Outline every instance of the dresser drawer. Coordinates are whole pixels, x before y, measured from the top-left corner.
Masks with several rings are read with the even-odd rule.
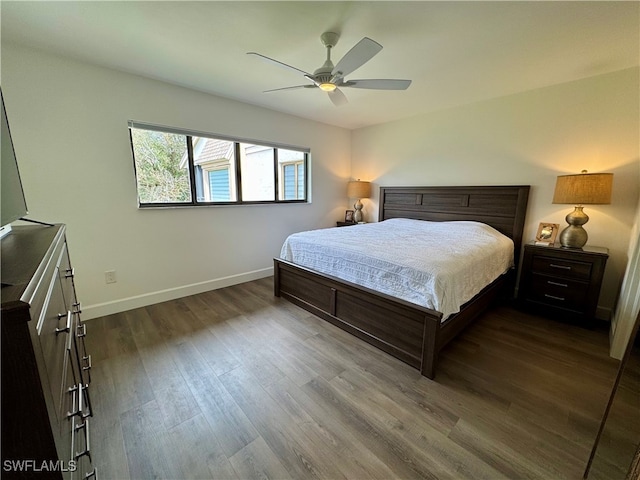
[[[40,345],[45,364],[46,374],[53,400],[56,416],[59,417],[63,408],[63,384],[65,380],[66,356],[72,345],[72,329],[73,315],[66,309],[58,276],[54,276],[49,292],[45,309],[41,318],[41,328],[39,333]]]
[[[583,311],[588,291],[588,283],[536,274],[532,275],[532,286],[529,299],[539,302],[578,311]]]
[[[91,447],[90,438],[91,418],[87,417],[84,418],[76,417],[73,419],[72,460],[75,464],[75,470],[72,471],[71,480],[85,480],[96,477],[96,471],[92,464]]]
[[[59,277],[62,285],[63,293],[68,310],[74,310],[79,305],[76,298],[76,294],[74,286],[74,271],[70,264],[67,250],[65,247],[61,253],[61,254],[57,268]]]
[[[70,414],[75,411],[78,407],[76,379],[73,367],[73,360],[71,356],[71,350],[65,349],[64,363],[61,410],[59,413],[59,421],[58,426],[60,430],[59,436],[56,436],[57,450],[59,458],[63,463],[64,469],[70,471],[63,471],[63,479],[69,479],[72,477],[72,471],[75,467],[73,462],[73,440],[74,434],[73,427],[74,417]]]
[[[576,279],[589,281],[591,275],[592,263],[576,261],[539,255],[534,255],[532,263],[532,272],[571,279]]]

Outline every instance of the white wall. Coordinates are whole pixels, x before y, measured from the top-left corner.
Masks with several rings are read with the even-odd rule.
[[[640,205],[639,203],[634,225],[632,229],[628,253],[629,261],[622,284],[619,301],[617,305],[612,319],[611,332],[611,342],[610,355],[614,358],[622,360],[640,309]]]
[[[85,319],[271,274],[272,262],[286,236],[294,231],[330,226],[344,214],[344,195],[350,171],[350,131],[132,75],[93,66],[2,43],[2,87],[31,219],[67,224],[71,259],[76,271],[78,292],[83,304]],[[311,147],[312,156],[312,204],[184,208],[155,210],[137,208],[134,174],[127,125],[128,119],[244,138]],[[104,271],[117,271],[117,284],[105,284]]]
[[[533,239],[540,221],[566,225],[564,216],[572,210],[572,206],[551,204],[557,175],[582,171],[614,173],[612,205],[585,206],[585,212],[592,218],[585,227],[589,235],[589,244],[609,247],[610,254],[599,304],[599,317],[608,317],[616,299],[626,265],[631,228],[637,208],[640,172],[638,72],[636,68],[477,103],[391,123],[355,130],[352,136],[352,177],[372,181],[378,186],[419,185],[456,185],[527,184],[531,187],[524,239]],[[376,219],[378,191],[365,205],[370,221]]]

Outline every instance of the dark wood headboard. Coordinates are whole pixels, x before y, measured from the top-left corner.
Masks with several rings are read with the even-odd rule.
[[[395,218],[406,218],[433,221],[456,221],[465,220],[482,222],[491,226],[514,241],[514,260],[517,265],[519,259],[530,186],[526,185],[517,186],[462,186],[380,187],[379,221]]]

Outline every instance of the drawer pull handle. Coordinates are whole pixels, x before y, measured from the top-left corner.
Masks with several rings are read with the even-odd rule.
[[[85,450],[76,453],[74,459],[77,460],[83,456],[87,456],[91,462],[92,461],[91,457],[90,448],[90,442],[89,421],[88,417],[84,422],[75,427],[76,431],[83,429],[85,434]]]
[[[566,270],[571,270],[571,266],[560,265],[551,263],[550,266],[550,267],[555,268]]]
[[[548,298],[555,299],[553,300],[565,301],[565,299],[564,297],[560,297],[547,294],[543,295]]]
[[[67,418],[69,418],[73,417],[77,415],[81,415],[81,405],[80,403],[80,408],[76,409],[76,400],[77,396],[75,394],[78,390],[82,388],[81,384],[78,384],[68,389],[68,393],[72,395],[72,406],[71,410],[67,413]]]
[[[92,471],[87,473],[84,477],[84,480],[87,480],[91,478],[96,479],[98,478],[97,474],[97,470],[95,466]]]
[[[71,269],[66,269],[65,278],[73,278],[74,276],[74,268],[69,268]]]
[[[82,338],[86,336],[86,324],[82,324],[78,326],[76,335],[77,335],[78,338]]]
[[[72,306],[74,310],[74,314],[78,314],[82,313],[81,306],[81,302],[75,302],[77,303],[73,303]]]
[[[82,414],[82,418],[93,417],[93,413],[92,406],[89,393],[89,384],[85,384],[83,387],[83,391],[85,396],[86,404],[88,411],[88,413],[84,413]]]
[[[82,371],[86,372],[86,378],[87,382],[85,386],[87,389],[87,397],[88,395],[88,389],[89,385],[91,382],[91,374],[90,370],[92,369],[92,360],[91,355],[87,355],[82,357],[82,361],[86,364],[85,365],[81,367]],[[89,405],[90,410],[91,410],[91,406]],[[90,411],[90,415],[92,416],[92,414]]]
[[[92,366],[91,354],[83,357],[83,361],[87,362],[86,363],[86,366],[84,366],[81,368],[85,371],[91,370]]]
[[[56,328],[55,331],[56,335],[57,335],[64,332],[70,332],[72,315],[71,311],[68,311],[66,315],[67,317],[66,326],[63,328]],[[65,314],[58,314],[58,319],[59,319],[65,316]]]
[[[556,286],[565,287],[565,288],[569,286],[567,284],[551,281],[547,281],[548,284]]]
[[[81,418],[93,417],[92,412],[88,389],[88,384],[83,386],[80,382],[79,384],[69,388],[68,391],[73,397],[72,407],[71,411],[67,412],[67,418],[78,416]],[[85,414],[85,402],[89,412]],[[76,397],[77,399],[77,405],[76,402]]]

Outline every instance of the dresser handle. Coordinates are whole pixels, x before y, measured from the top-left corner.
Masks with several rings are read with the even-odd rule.
[[[550,266],[550,267],[555,268],[566,270],[571,270],[571,266],[559,265],[551,263]]]
[[[74,268],[69,268],[71,269],[66,269],[65,278],[73,278],[74,276]]]
[[[85,384],[83,387],[83,391],[86,396],[85,400],[88,409],[88,413],[84,413],[82,414],[82,418],[93,417],[93,413],[91,401],[89,393],[89,384]]]
[[[82,370],[86,371],[91,370],[92,366],[91,354],[87,356],[83,356],[83,361],[87,362],[86,363],[86,366],[84,366],[83,365]]]
[[[86,336],[86,324],[80,324],[76,330],[76,334],[78,338],[82,338]]]
[[[75,302],[77,303],[73,303],[72,306],[74,309],[74,314],[78,314],[82,313],[81,306],[81,302]]]
[[[75,427],[76,431],[83,429],[85,433],[85,450],[76,453],[74,459],[77,460],[83,456],[87,456],[91,462],[92,460],[90,450],[90,439],[89,424],[89,420],[90,419],[86,418],[83,423]]]
[[[84,478],[84,480],[87,480],[91,478],[97,479],[98,478],[97,473],[97,469],[95,466],[92,471],[87,473]]]
[[[67,320],[66,325],[64,328],[56,328],[55,330],[56,336],[60,333],[66,332],[70,332],[71,326],[72,312],[68,311],[66,315],[67,316]],[[65,314],[58,314],[58,319],[59,319],[65,316]]]
[[[69,391],[78,392],[78,407],[77,411],[68,413],[66,417],[78,416],[83,419],[92,416],[91,405],[88,389],[88,385],[84,385],[80,382],[78,385],[73,387],[69,389]],[[84,413],[85,405],[85,401],[90,413]],[[74,404],[75,407],[75,401]]]
[[[565,299],[564,297],[560,297],[547,294],[543,295],[548,298],[555,299],[553,300],[565,301]]]
[[[81,384],[72,386],[66,391],[72,395],[72,406],[71,410],[67,412],[67,419],[77,415],[81,415],[81,402],[80,407],[77,411],[76,408],[76,392],[80,391],[79,398],[81,395]]]
[[[556,286],[565,287],[565,288],[569,286],[567,284],[551,281],[547,281],[548,284]]]
[[[83,398],[83,387],[82,383],[78,383],[78,413],[81,419],[82,418],[84,417],[83,409],[84,411]]]

